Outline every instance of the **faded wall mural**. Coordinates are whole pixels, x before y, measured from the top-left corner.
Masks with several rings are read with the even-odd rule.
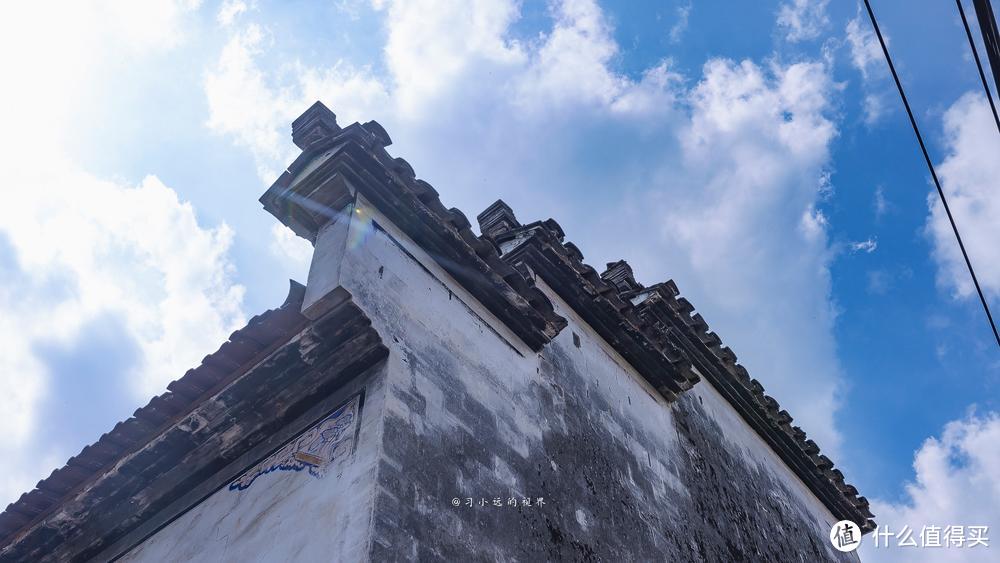
[[[350,454],[353,449],[356,425],[355,420],[358,414],[359,397],[355,396],[352,400],[329,415],[299,436],[263,460],[234,481],[229,486],[229,490],[246,490],[260,477],[274,471],[306,471],[314,477],[323,477],[327,469],[339,459]]]
[[[283,445],[126,554],[120,561],[265,561],[295,559],[329,559],[333,553],[351,559],[353,536],[326,532],[319,540],[315,534],[320,530],[348,530],[356,517],[368,523],[368,516],[360,514],[349,491],[357,489],[365,498],[371,494],[365,491],[370,473],[357,457],[364,452],[356,451],[361,421],[362,404],[372,396],[359,393],[300,434]]]

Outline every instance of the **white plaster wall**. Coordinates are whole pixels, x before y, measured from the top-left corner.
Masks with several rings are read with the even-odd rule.
[[[638,481],[653,483],[648,507],[654,507],[660,520],[685,526],[671,516],[673,497],[689,495],[678,471],[678,441],[673,409],[632,368],[541,281],[537,282],[569,324],[541,354],[530,350],[424,252],[361,198],[337,231],[332,226],[317,239],[318,250],[310,273],[306,307],[322,302],[327,291],[346,289],[368,316],[390,351],[374,389],[370,387],[357,452],[341,478],[318,479],[298,473],[282,472],[254,485],[242,499],[224,488],[128,554],[125,561],[157,561],[382,560],[381,553],[405,559],[448,558],[435,541],[413,527],[424,526],[438,539],[477,537],[477,553],[489,559],[510,560],[500,537],[505,518],[517,518],[517,512],[492,513],[488,531],[497,537],[482,536],[482,516],[452,508],[453,497],[542,496],[523,467],[537,462],[546,435],[567,430],[566,409],[544,407],[539,390],[557,402],[566,400],[563,388],[587,395],[586,402],[607,407],[576,414],[599,423],[632,454],[634,463],[617,468],[636,499],[647,496]],[[722,429],[724,443],[752,467],[784,485],[793,498],[778,490],[772,493],[814,522],[820,537],[834,521],[830,513],[704,379],[689,392]],[[439,440],[457,436],[479,446],[474,455],[486,461],[470,470],[466,463],[451,483],[436,479],[432,469],[416,466],[421,458],[439,456],[445,465],[460,462]],[[582,529],[596,534],[606,525],[584,497],[546,498]],[[425,450],[415,453],[383,447],[386,417],[401,424]],[[495,435],[483,446],[482,429],[460,405],[480,405]],[[569,361],[572,381],[542,375],[553,361]],[[381,495],[394,505],[384,513],[372,512],[372,497]],[[562,470],[555,461],[546,461],[557,476]],[[454,467],[439,465],[443,474],[455,473]],[[573,333],[580,337],[580,347],[573,344]]]
[[[425,253],[360,197],[350,225],[349,241],[337,272],[339,285],[345,287],[370,318],[390,349],[386,413],[403,418],[417,435],[434,436],[450,433],[476,433],[476,429],[456,415],[448,402],[461,400],[461,393],[488,407],[506,445],[525,458],[538,450],[545,430],[567,424],[556,411],[543,410],[532,387],[539,382],[539,365],[546,360],[546,351],[536,354],[528,348]],[[577,372],[590,379],[583,385],[613,409],[586,414],[600,419],[618,440],[627,445],[641,465],[650,467],[659,480],[654,494],[665,502],[655,503],[669,511],[668,493],[687,494],[670,459],[676,457],[677,440],[671,407],[640,376],[543,282],[536,280],[569,324],[549,347],[557,346],[566,351]],[[723,430],[724,442],[760,472],[767,472],[792,492],[792,500],[779,490],[771,493],[813,521],[819,536],[824,537],[836,519],[707,381],[703,380],[690,392]],[[507,491],[469,489],[482,481],[482,476],[460,475],[453,496],[538,495],[539,491],[528,490],[519,475],[509,470],[516,460],[504,459],[498,446],[491,470],[496,480],[510,484]],[[410,351],[435,346],[445,349],[461,370],[461,389],[446,388],[433,376],[405,364]],[[416,498],[418,512],[441,514],[447,528],[458,535],[467,525],[466,516],[449,509],[450,493],[442,498]],[[555,498],[584,526],[593,524],[581,499]],[[425,398],[426,406],[416,413],[409,402],[399,398],[413,395]],[[383,451],[391,465],[403,465],[407,460],[394,460],[392,451]],[[374,219],[395,241],[371,226]],[[419,546],[414,538],[409,549],[415,557]],[[572,342],[573,332],[582,339],[579,349]],[[383,546],[388,550],[402,550],[399,544]],[[831,558],[840,557],[824,542]]]
[[[384,373],[377,367],[366,385],[365,401],[360,418],[360,428],[354,452],[321,477],[312,476],[306,471],[275,471],[259,476],[247,490],[230,490],[227,485],[217,491],[126,554],[121,562],[261,562],[292,561],[361,561],[369,549],[371,516],[384,396]]]

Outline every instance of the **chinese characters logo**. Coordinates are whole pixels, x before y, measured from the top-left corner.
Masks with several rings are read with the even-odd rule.
[[[903,525],[898,531],[894,532],[887,526],[879,526],[873,533],[873,544],[875,548],[900,547],[943,548],[964,548],[989,547],[988,526],[982,525],[948,525],[943,527],[938,525],[926,525],[921,527],[915,538],[915,530],[908,525]]]
[[[905,524],[895,532],[887,525],[879,525],[873,532],[870,538],[871,546],[876,549],[897,548],[949,548],[954,549],[989,548],[988,525],[923,525],[918,531]],[[834,548],[842,552],[849,552],[858,549],[862,541],[862,535],[859,527],[853,521],[843,520],[833,525],[830,531],[830,541]]]
[[[831,529],[830,534],[830,540],[834,548],[842,552],[850,552],[855,550],[860,546],[862,534],[858,525],[852,521],[846,520],[838,521]]]

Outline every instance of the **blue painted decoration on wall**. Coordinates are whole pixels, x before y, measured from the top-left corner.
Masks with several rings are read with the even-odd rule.
[[[348,402],[264,459],[232,482],[229,486],[229,490],[246,490],[260,477],[274,471],[307,471],[309,475],[319,478],[324,476],[333,463],[349,454],[353,449],[356,421],[358,416],[359,396],[356,396]]]

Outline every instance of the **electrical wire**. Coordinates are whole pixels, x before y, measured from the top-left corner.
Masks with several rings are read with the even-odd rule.
[[[864,0],[867,11],[894,80],[925,160],[950,223],[973,281],[982,305],[992,329],[998,348],[1000,348],[1000,336],[985,297],[978,280],[955,221],[929,155],[899,78],[892,61],[869,0]]]
[[[987,99],[989,103],[999,134],[1000,132],[1000,118],[997,113],[992,94],[987,81],[974,39],[963,8],[962,0],[955,0],[966,32],[966,33],[975,61]]]
[[[994,83],[1000,92],[1000,31],[998,31],[994,14],[990,0],[972,0],[979,23],[980,30],[994,79]]]

